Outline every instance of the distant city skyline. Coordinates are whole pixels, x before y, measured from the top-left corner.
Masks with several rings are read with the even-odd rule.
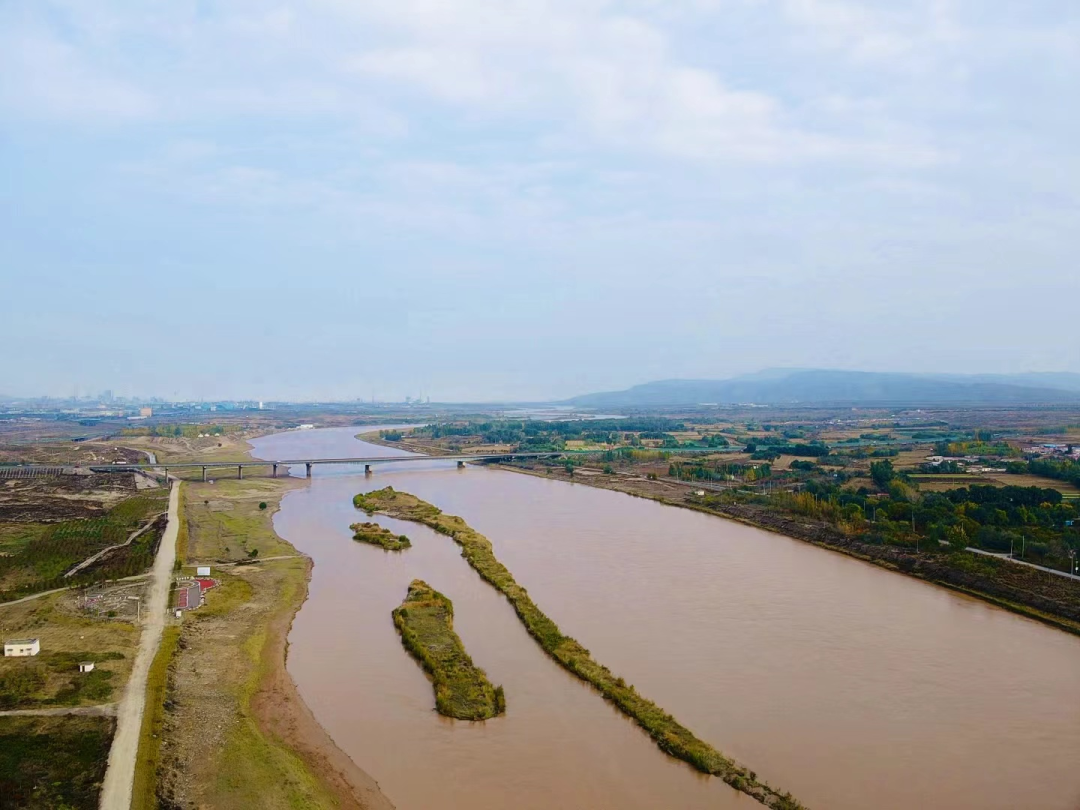
[[[545,401],[667,378],[723,378],[772,366],[927,372],[1080,371],[1077,335],[1080,136],[1080,6],[1060,0],[1015,4],[930,0],[899,4],[861,0],[744,0],[659,3],[528,0],[497,10],[479,1],[375,0],[267,8],[249,1],[142,6],[13,0],[0,6],[0,243],[4,244],[0,313],[9,346],[0,357],[0,394],[69,396],[74,388],[177,399],[395,400],[424,395],[443,401]]]

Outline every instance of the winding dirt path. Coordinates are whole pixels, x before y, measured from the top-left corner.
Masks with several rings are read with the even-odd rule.
[[[129,545],[136,539],[150,529],[162,515],[157,513],[141,527],[129,535],[125,542],[105,548],[79,563],[70,570],[64,574],[64,578],[69,578],[115,550]]]

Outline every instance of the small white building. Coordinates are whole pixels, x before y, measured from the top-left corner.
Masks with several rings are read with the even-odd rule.
[[[94,662],[83,662],[79,664],[79,669],[80,673],[88,673],[93,671],[95,667]]]
[[[40,642],[38,638],[31,638],[27,639],[4,640],[4,657],[17,657],[36,656],[40,651]]]

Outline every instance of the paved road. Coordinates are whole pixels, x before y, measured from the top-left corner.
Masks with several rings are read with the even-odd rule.
[[[116,732],[113,741],[101,793],[100,806],[101,810],[129,810],[131,804],[134,774],[142,720],[144,715],[149,668],[159,648],[166,619],[166,611],[176,552],[176,543],[179,525],[179,482],[174,482],[170,493],[168,521],[151,574],[152,580],[143,611],[144,625],[132,672],[118,707]]]
[[[0,711],[0,716],[59,716],[70,715],[93,716],[116,716],[116,704],[101,704],[103,705],[80,707],[65,707],[45,709],[32,709]]]
[[[1052,575],[1074,580],[1080,580],[1080,576],[1013,558],[1004,553],[996,553],[971,547],[967,547],[965,550],[975,553],[1004,560],[1008,562],[1033,568],[1040,570]]]

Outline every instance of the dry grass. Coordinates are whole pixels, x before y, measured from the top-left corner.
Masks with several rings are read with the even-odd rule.
[[[1012,485],[1024,487],[1036,487],[1054,489],[1062,493],[1071,495],[1080,494],[1080,489],[1067,482],[1030,474],[994,474],[989,473],[981,475],[986,479],[1004,486]]]
[[[157,798],[157,775],[162,759],[161,748],[165,719],[165,700],[169,668],[178,645],[181,627],[174,625],[165,628],[159,649],[149,671],[147,688],[146,709],[143,716],[132,794],[132,810],[154,810],[159,806]]]
[[[909,469],[917,469],[920,464],[924,463],[927,456],[932,454],[932,446],[926,446],[910,450],[901,450],[898,455],[890,459],[896,469],[906,470]]]
[[[1000,486],[1037,487],[1056,490],[1065,495],[1080,495],[1080,490],[1069,483],[1035,475],[1025,474],[993,473],[981,473],[979,474],[914,474],[910,477],[918,483],[920,490],[926,492],[937,492],[976,485],[989,486]]]
[[[39,706],[58,699],[63,705],[93,705],[117,699],[129,675],[138,641],[138,633],[133,624],[124,621],[85,618],[75,615],[64,608],[72,602],[71,594],[54,594],[31,601],[0,606],[0,633],[4,638],[21,637],[40,637],[42,653],[34,658],[0,658],[0,678],[13,677],[32,668],[41,668],[46,679],[40,688],[20,699],[17,705],[25,707]],[[71,659],[74,653],[89,660],[107,657],[111,660],[99,660],[91,677],[105,685],[87,691],[83,690],[88,676],[79,673]],[[69,692],[73,687],[78,687],[73,695]]]
[[[299,479],[279,478],[262,478],[246,480],[217,480],[213,484],[194,482],[184,483],[185,511],[187,517],[187,552],[184,564],[213,561],[234,561],[247,559],[252,550],[258,551],[258,557],[277,556],[295,553],[295,549],[265,526],[283,492],[304,484]],[[265,510],[258,507],[262,503],[268,504]]]

